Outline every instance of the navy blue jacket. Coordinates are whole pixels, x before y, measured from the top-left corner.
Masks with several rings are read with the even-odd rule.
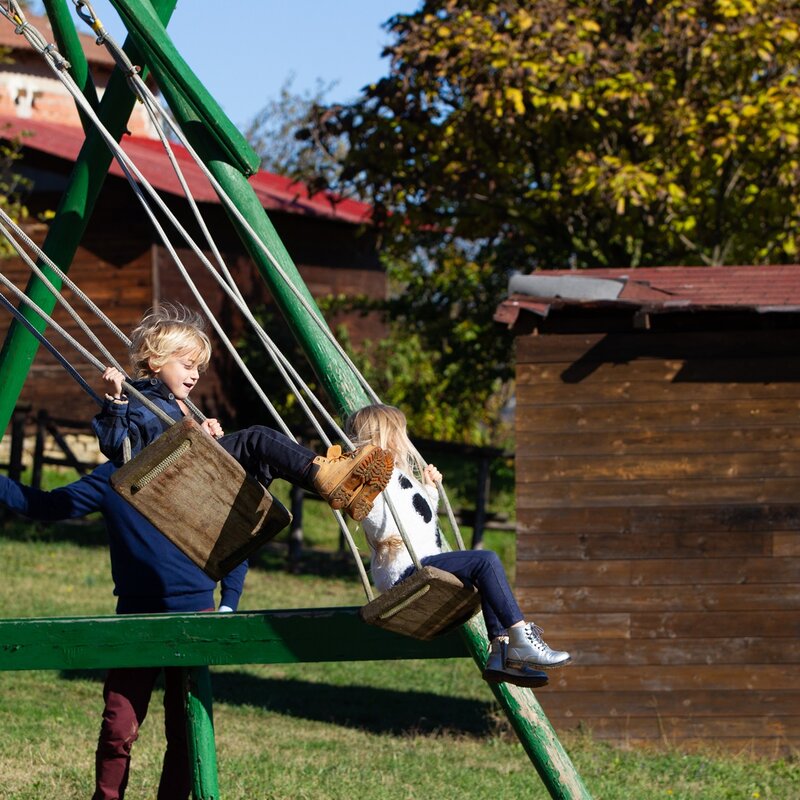
[[[114,593],[118,598],[117,613],[191,612],[213,608],[216,583],[111,488],[109,479],[116,467],[107,462],[72,484],[52,491],[40,491],[0,476],[0,502],[9,509],[36,520],[51,521],[82,517],[98,510],[103,514],[108,532]],[[221,581],[221,604],[236,610],[243,586],[247,565],[245,561]]]
[[[170,426],[132,395],[128,403],[115,403],[107,398],[101,410],[93,419],[92,426],[98,441],[101,452],[115,464],[120,467],[123,462],[123,443],[127,435],[130,440],[132,457],[161,435]],[[175,421],[181,421],[183,414],[174,396],[161,380],[154,378],[145,378],[133,382],[133,386]]]

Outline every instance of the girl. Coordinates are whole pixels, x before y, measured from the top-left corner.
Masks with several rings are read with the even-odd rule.
[[[429,565],[453,574],[478,588],[490,643],[490,654],[484,676],[487,680],[508,682],[526,686],[542,685],[542,674],[537,670],[563,666],[570,661],[569,653],[551,649],[541,638],[541,629],[532,623],[526,623],[510,588],[502,563],[494,552],[481,550],[442,551],[443,542],[437,519],[438,492],[436,486],[442,476],[434,466],[424,464],[407,435],[405,416],[399,409],[384,405],[372,405],[360,409],[351,415],[346,422],[346,433],[356,446],[376,445],[394,456],[394,469],[387,488],[411,544],[422,565]],[[385,591],[411,574],[415,567],[384,499],[379,495],[371,511],[362,522],[371,553],[371,570],[374,583],[380,591]]]

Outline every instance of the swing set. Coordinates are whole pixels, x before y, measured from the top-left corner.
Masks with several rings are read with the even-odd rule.
[[[220,199],[249,254],[331,399],[342,415],[380,400],[333,336],[246,179],[258,168],[258,157],[187,66],[165,30],[176,0],[111,0],[130,34],[122,48],[109,36],[88,1],[72,0],[78,17],[90,27],[118,64],[102,100],[98,101],[66,0],[44,0],[57,43],[48,43],[26,19],[16,0],[0,0],[0,13],[43,59],[75,100],[87,137],[43,245],[39,246],[0,208],[0,231],[33,274],[24,292],[0,272],[0,285],[20,303],[18,308],[2,293],[0,303],[13,318],[0,358],[0,432],[6,429],[37,347],[42,344],[95,400],[100,402],[86,380],[44,333],[49,327],[101,372],[109,365],[125,371],[60,290],[66,286],[113,335],[128,345],[127,337],[67,274],[112,158],[116,158],[134,193],[196,301],[230,355],[282,431],[292,434],[214,316],[179,256],[172,236],[189,248],[255,333],[324,444],[331,446],[333,437],[352,448],[351,442],[250,311],[218,249],[189,190],[169,139],[177,140],[193,158]],[[193,419],[172,420],[125,381],[125,390],[147,404],[169,427],[165,433],[116,472],[111,485],[212,578],[219,579],[287,525],[291,515],[197,424],[205,416],[189,402]],[[351,640],[374,641],[363,622],[385,630],[377,636],[387,654],[373,653],[371,657],[432,657],[452,651],[455,636],[482,669],[488,656],[478,594],[448,573],[421,565],[388,494],[383,496],[417,569],[406,581],[375,598],[356,545],[341,512],[332,512],[352,553],[367,599],[352,626],[352,610],[346,610]],[[531,692],[508,684],[489,684],[553,798],[589,798],[589,794]],[[204,241],[198,243],[180,223],[119,144],[134,101],[143,103],[185,194]],[[204,770],[195,758],[194,797],[218,797],[214,754],[210,682],[204,664],[223,662],[218,652],[195,652],[188,663],[173,640],[164,652],[152,653],[150,665],[193,665],[187,698],[191,739],[206,751]],[[24,622],[0,623],[0,669],[47,668],[39,662],[33,667]],[[58,303],[87,337],[90,346],[83,345],[50,316]],[[141,656],[129,652],[93,666],[139,666]],[[142,78],[145,69],[151,70],[171,113],[166,112]],[[438,486],[458,548],[465,546],[442,486]],[[27,643],[16,648],[5,638],[12,630]],[[207,625],[183,614],[189,627]],[[262,652],[246,657],[276,663]],[[294,652],[296,643],[283,640],[281,646]],[[58,620],[48,620],[47,630],[58,630]],[[114,617],[113,625],[128,626],[130,621]],[[137,623],[147,629],[151,622],[144,616]],[[198,486],[208,499],[198,504]]]

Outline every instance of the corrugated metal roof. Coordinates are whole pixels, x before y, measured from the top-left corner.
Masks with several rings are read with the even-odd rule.
[[[545,317],[558,308],[634,308],[653,313],[667,313],[676,311],[723,310],[747,310],[763,313],[800,311],[800,265],[765,265],[760,266],[688,267],[654,267],[631,269],[556,270],[536,273],[530,276],[514,276],[509,283],[509,298],[501,303],[495,315],[497,321],[513,325],[522,311]]]
[[[329,195],[319,193],[310,197],[303,185],[288,178],[260,170],[248,180],[264,208],[305,216],[314,216],[351,224],[370,223],[372,206],[349,199],[335,202]],[[44,121],[4,116],[0,116],[0,137],[8,139],[19,137],[24,147],[33,149],[71,161],[75,159],[84,141],[84,135],[81,128]],[[144,176],[155,188],[168,193],[183,196],[183,190],[159,140],[125,135],[120,143]],[[181,144],[172,146],[192,194],[198,202],[219,203],[219,199],[188,151]],[[119,178],[125,175],[115,160],[108,171]]]

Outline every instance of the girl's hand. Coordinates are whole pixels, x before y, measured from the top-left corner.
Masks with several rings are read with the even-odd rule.
[[[443,476],[433,464],[427,464],[423,471],[424,482],[433,484],[435,485],[442,482]]]
[[[217,439],[224,435],[223,430],[218,420],[214,418],[210,418],[203,421],[200,427],[213,438]]]
[[[122,386],[126,376],[121,371],[114,367],[108,367],[103,373],[102,378],[104,390],[106,394],[116,399],[120,399],[122,392]]]

